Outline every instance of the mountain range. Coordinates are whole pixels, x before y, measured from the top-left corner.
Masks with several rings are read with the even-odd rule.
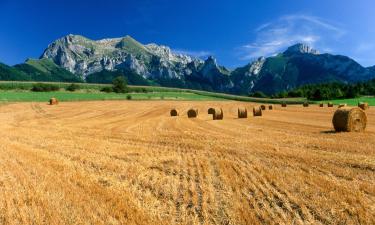
[[[173,52],[169,47],[153,44],[142,44],[129,36],[121,38],[106,39],[95,41],[79,35],[68,35],[51,43],[39,59],[29,59],[24,63],[11,67],[0,63],[0,80],[28,80],[77,82],[110,83],[114,77],[121,75],[125,76],[130,84],[147,85],[157,85],[207,90],[246,95],[253,92],[259,91],[270,94],[292,89],[305,84],[329,82],[340,82],[349,83],[371,79],[375,77],[375,66],[366,68],[347,56],[327,54],[322,54],[305,44],[295,44],[277,55],[265,58],[261,57],[242,67],[231,70],[219,65],[214,57],[210,56],[206,60]]]

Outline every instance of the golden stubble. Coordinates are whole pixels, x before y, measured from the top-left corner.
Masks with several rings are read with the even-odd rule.
[[[129,101],[63,103],[53,106],[41,103],[20,103],[0,106],[0,224],[375,224],[375,124],[373,120],[375,113],[373,109],[367,110],[368,125],[365,133],[334,133],[331,122],[335,109],[313,105],[309,107],[293,106],[283,108],[276,104],[273,111],[265,110],[262,117],[237,118],[238,107],[246,107],[250,112],[256,104],[232,102]],[[213,120],[206,110],[211,107],[223,108],[224,120]],[[198,118],[187,119],[187,111],[191,108],[198,108]],[[169,114],[172,108],[176,108],[181,116],[171,118]]]

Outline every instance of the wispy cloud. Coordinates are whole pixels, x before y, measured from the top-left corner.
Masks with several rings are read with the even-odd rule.
[[[313,16],[298,14],[293,15],[285,15],[273,21],[262,24],[255,29],[255,37],[252,42],[241,47],[241,60],[250,60],[262,56],[270,56],[285,50],[285,48],[297,43],[304,43],[314,47],[319,47],[319,49],[327,49],[328,42],[339,40],[347,32],[338,25],[336,25],[321,18]]]
[[[213,55],[213,53],[209,51],[195,51],[179,49],[176,49],[172,50],[174,53],[179,54],[188,55],[193,57],[202,58],[209,57],[207,56]]]

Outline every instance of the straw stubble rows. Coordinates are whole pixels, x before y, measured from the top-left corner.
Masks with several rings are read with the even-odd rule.
[[[265,224],[288,224],[375,223],[375,132],[375,110],[367,110],[369,122],[366,133],[333,133],[331,121],[334,108],[291,106],[264,111],[262,117],[237,118],[238,107],[245,106],[249,111],[255,105],[235,102],[146,102],[112,101],[99,102],[62,103],[56,106],[39,103],[25,103],[4,105],[0,107],[0,200],[0,224]],[[214,120],[206,113],[209,107],[223,108],[224,120]],[[187,119],[187,109],[198,108],[198,118]],[[169,114],[172,108],[179,109],[180,116],[171,118]]]

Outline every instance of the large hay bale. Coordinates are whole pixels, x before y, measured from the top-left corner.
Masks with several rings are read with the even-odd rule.
[[[215,112],[215,108],[209,108],[208,110],[208,114],[214,114]]]
[[[220,107],[220,109],[216,108],[215,107],[214,112],[212,115],[213,115],[213,120],[222,120],[223,118],[223,111]]]
[[[238,108],[238,118],[247,118],[248,117],[247,110],[244,106],[243,108]]]
[[[189,119],[190,118],[196,118],[198,115],[198,109],[194,108],[190,109],[189,109],[187,113]]]
[[[170,112],[170,116],[175,117],[175,116],[179,116],[179,114],[177,110],[176,109],[172,109]]]
[[[269,110],[273,110],[274,108],[274,106],[273,105],[269,105],[268,108]]]
[[[347,107],[347,104],[345,103],[341,103],[343,104],[339,104],[338,108]]]
[[[261,105],[260,107],[262,110],[266,110],[266,106],[265,105]]]
[[[328,103],[327,104],[328,107],[333,107],[335,105],[331,102],[330,102]]]
[[[303,103],[303,107],[309,107],[309,103],[305,102]]]
[[[253,114],[254,118],[256,116],[262,116],[262,111],[261,107],[254,107],[253,110]]]
[[[357,104],[359,105],[357,106],[363,110],[365,110],[369,109],[369,106],[367,102],[360,102]]]
[[[324,107],[324,105],[325,104],[321,103],[320,102],[319,107]]]
[[[281,106],[283,107],[287,107],[287,104],[286,103],[282,103]]]
[[[365,112],[361,109],[359,108],[343,107],[338,109],[337,109],[334,114],[332,121],[335,131],[340,132],[342,131],[349,132],[355,131],[356,132],[364,131],[366,127],[367,121],[367,116]]]
[[[58,104],[58,100],[56,98],[52,98],[49,100],[49,104],[52,105],[57,105]]]

